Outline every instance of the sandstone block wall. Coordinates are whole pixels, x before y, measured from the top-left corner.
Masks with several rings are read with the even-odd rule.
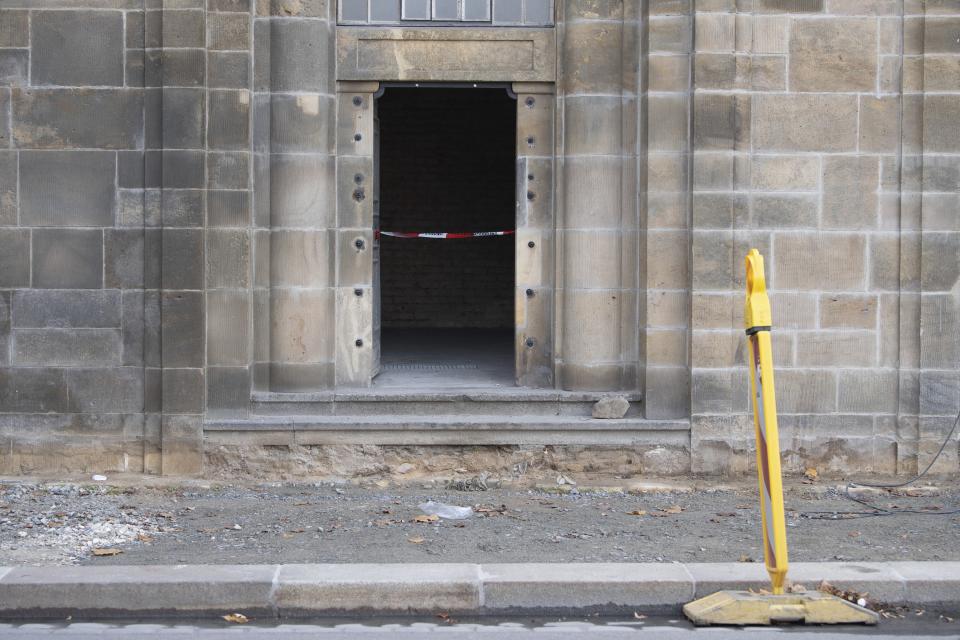
[[[521,163],[536,180],[518,187],[520,219],[538,249],[519,271],[539,295],[519,301],[535,345],[536,379],[570,390],[640,390],[647,419],[690,420],[689,468],[696,473],[742,472],[752,465],[752,432],[742,330],[743,256],[751,246],[765,253],[775,315],[774,342],[786,468],[912,473],[930,462],[960,407],[960,128],[960,3],[940,0],[557,0],[555,27],[520,29],[531,41],[504,45],[474,79],[495,81],[526,46],[531,60],[514,81],[539,80],[518,108]],[[334,0],[0,0],[0,473],[105,470],[194,473],[201,471],[204,419],[247,419],[252,393],[326,390],[364,378],[361,364],[373,361],[369,315],[372,287],[373,94],[378,85],[336,41],[338,27]],[[428,44],[395,41],[371,54],[394,78],[422,72],[389,56],[429,50]],[[464,38],[461,63],[474,64],[483,39],[467,27],[444,27],[446,36]],[[954,441],[935,469],[956,472],[958,456]],[[554,83],[539,77],[556,63]]]

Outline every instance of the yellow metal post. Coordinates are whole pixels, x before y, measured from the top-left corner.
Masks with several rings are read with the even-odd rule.
[[[776,595],[783,594],[788,562],[778,431],[772,355],[771,329],[772,321],[771,309],[766,287],[763,258],[755,248],[746,257],[746,294],[744,318],[749,349],[755,432],[757,443],[756,451],[761,511],[762,516],[765,563],[772,582],[772,592]]]
[[[765,562],[772,584],[772,596],[743,591],[720,591],[687,604],[683,608],[685,615],[697,625],[767,625],[775,623],[794,622],[813,624],[876,624],[880,618],[876,613],[831,595],[817,592],[784,594],[788,564],[786,534],[771,343],[772,314],[766,287],[763,258],[755,248],[746,257],[746,294],[744,318],[748,343],[755,430],[757,442],[757,462]]]

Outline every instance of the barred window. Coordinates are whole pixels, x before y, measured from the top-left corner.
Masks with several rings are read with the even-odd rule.
[[[465,23],[476,25],[503,26],[549,26],[553,24],[554,0],[339,0],[339,23],[346,25],[393,25],[439,23],[450,25]]]

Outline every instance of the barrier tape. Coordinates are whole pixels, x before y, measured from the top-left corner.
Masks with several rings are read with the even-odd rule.
[[[484,237],[503,236],[512,235],[516,232],[513,230],[478,232],[465,232],[461,233],[451,232],[411,232],[379,231],[376,232],[377,239],[382,236],[404,238],[452,239],[460,239]]]

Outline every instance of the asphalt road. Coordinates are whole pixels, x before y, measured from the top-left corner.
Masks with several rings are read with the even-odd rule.
[[[621,638],[649,638],[653,640],[682,640],[686,639],[721,640],[766,639],[813,640],[897,638],[907,637],[925,639],[960,638],[960,625],[935,621],[886,623],[878,627],[785,627],[740,629],[718,628],[697,629],[677,620],[605,623],[559,622],[529,624],[514,622],[471,624],[402,623],[374,626],[355,623],[319,625],[310,624],[240,625],[227,627],[207,624],[105,624],[101,623],[45,624],[0,624],[0,637],[4,640],[35,640],[41,638],[67,638],[71,640],[91,640],[103,638],[198,638],[202,640],[231,640],[255,638],[278,639],[360,640],[386,638],[406,640],[454,638],[487,638],[501,640],[601,640]]]

